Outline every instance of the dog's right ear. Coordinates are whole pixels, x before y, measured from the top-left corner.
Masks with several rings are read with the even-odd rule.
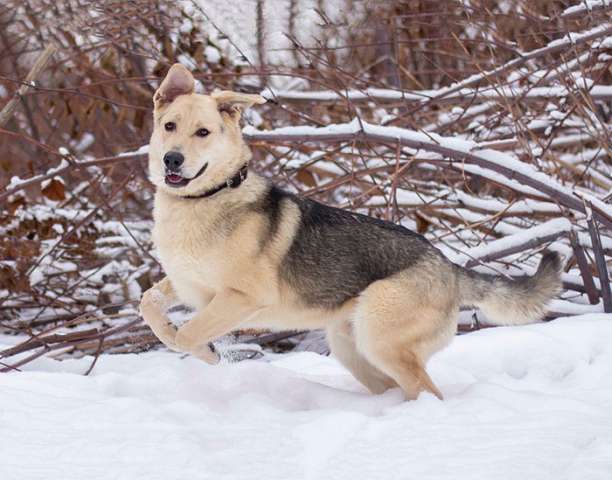
[[[187,68],[180,64],[176,63],[171,67],[154,96],[154,104],[156,109],[169,105],[177,97],[181,95],[193,93],[195,84],[193,75]]]
[[[218,108],[221,113],[228,113],[237,123],[239,120],[243,109],[248,108],[256,104],[262,104],[266,103],[266,99],[257,94],[251,94],[229,91],[216,90],[211,93],[211,97],[217,102]]]

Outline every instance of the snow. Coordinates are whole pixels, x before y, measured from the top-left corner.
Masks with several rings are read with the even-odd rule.
[[[73,147],[74,151],[81,153],[88,149],[95,141],[95,136],[89,132],[85,132],[82,136],[80,140],[75,140]]]
[[[143,155],[148,154],[149,150],[149,146],[150,145],[146,144],[138,148],[137,150],[120,153],[118,156],[126,156],[139,155]]]
[[[256,138],[261,135],[273,136],[294,135],[297,137],[302,136],[321,136],[339,134],[353,134],[360,131],[362,123],[359,118],[355,118],[349,122],[338,124],[330,124],[324,127],[308,126],[294,126],[282,127],[271,130],[261,131],[250,125],[245,126],[242,131],[244,136]],[[383,127],[386,128],[397,128],[395,127]]]
[[[586,14],[590,12],[594,9],[607,7],[612,5],[612,1],[608,0],[581,0],[578,4],[567,8],[562,12],[560,16],[561,18],[573,16],[577,14]]]
[[[19,186],[24,183],[32,180],[43,175],[37,175],[39,176],[32,177],[25,179],[21,179],[20,177],[16,176],[11,177],[11,181],[9,183],[6,187],[6,191],[8,191]],[[69,166],[69,164],[67,160],[63,158],[57,166],[49,169],[46,173],[47,175],[51,175]]]
[[[455,191],[438,188],[436,195],[429,195],[397,187],[395,191],[395,201],[402,205],[432,205],[441,206],[446,205],[451,207],[456,203],[462,204],[477,210],[495,213],[503,212],[507,216],[522,216],[537,213],[560,214],[561,210],[558,205],[547,202],[541,202],[530,199],[523,199],[508,203],[492,197],[480,198],[469,195],[459,190]],[[387,200],[380,196],[373,196],[364,204],[370,207],[377,206],[383,206],[387,204]],[[336,174],[346,174],[342,170],[336,167]],[[370,166],[376,166],[377,162],[371,161]]]
[[[548,44],[548,48],[561,46],[564,45],[572,45],[584,39],[596,37],[600,34],[604,34],[610,31],[611,26],[605,23],[588,31],[578,32],[569,32],[563,37],[553,41]]]
[[[90,376],[82,376],[92,358],[64,360],[40,359],[26,366],[25,371],[0,375],[0,426],[3,436],[0,451],[0,479],[182,479],[186,478],[339,479],[416,478],[439,479],[496,478],[608,480],[612,474],[612,315],[592,314],[528,326],[487,329],[455,338],[450,346],[433,357],[427,368],[445,395],[445,402],[423,393],[415,402],[405,402],[397,389],[375,396],[368,394],[333,358],[307,352],[267,356],[262,359],[210,366],[195,359],[164,351],[101,357]],[[15,343],[12,337],[2,337],[0,343]]]
[[[205,47],[204,54],[207,62],[212,63],[219,63],[221,59],[221,55],[218,49],[212,46],[209,45]]]
[[[426,102],[439,94],[440,90],[421,90],[409,91],[369,88],[362,90],[349,90],[338,92],[329,90],[315,91],[276,90],[268,88],[259,93],[267,99],[279,99],[299,101],[339,101],[345,99],[355,101],[374,99],[378,101],[411,101]],[[475,89],[465,88],[459,90],[451,95],[446,96],[447,101],[455,100],[461,101],[471,97],[477,97],[483,99],[563,98],[576,93],[576,91],[560,85],[541,87],[518,88],[507,86],[496,86]],[[609,99],[612,95],[612,86],[604,85],[591,85],[592,80],[584,78],[576,79],[576,88],[588,89],[591,96],[596,99]],[[463,112],[462,108],[458,113],[453,111],[457,115]]]
[[[536,212],[545,213],[560,213],[561,209],[557,205],[546,202],[539,202],[528,198],[519,200],[511,204],[506,203],[494,198],[477,198],[469,195],[459,190],[454,192],[456,196],[461,202],[474,208],[496,212],[503,211],[507,213],[511,213],[516,215],[523,214],[528,214]]]

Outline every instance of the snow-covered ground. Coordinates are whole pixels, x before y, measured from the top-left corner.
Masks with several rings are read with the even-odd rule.
[[[428,369],[447,398],[442,402],[425,393],[415,402],[405,402],[397,389],[376,397],[369,394],[332,358],[306,353],[267,356],[261,360],[211,366],[166,350],[135,355],[102,356],[90,376],[82,376],[92,359],[58,361],[43,359],[29,365],[22,373],[0,374],[0,480],[57,479],[304,479],[555,479],[612,479],[612,315],[592,314],[530,326],[489,329],[457,337],[451,346],[431,359]],[[0,343],[14,343],[6,336]]]

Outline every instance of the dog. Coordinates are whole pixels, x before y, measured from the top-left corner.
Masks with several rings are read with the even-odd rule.
[[[207,95],[194,93],[194,77],[183,65],[174,64],[154,95],[154,125],[149,150],[150,179],[155,186],[153,241],[167,277],[144,293],[140,307],[141,314],[156,336],[170,349],[189,353],[213,365],[220,360],[210,341],[238,328],[285,329],[325,329],[332,354],[371,392],[378,393],[400,386],[407,399],[415,399],[423,390],[444,398],[424,368],[430,356],[448,344],[456,333],[458,312],[461,306],[479,307],[494,324],[526,324],[544,317],[547,303],[560,289],[561,258],[552,251],[544,254],[535,276],[513,279],[473,272],[452,263],[422,236],[396,224],[335,208],[284,191],[248,169],[251,153],[241,135],[240,119],[243,108],[266,102],[261,96],[220,90]],[[166,312],[178,302],[195,308],[194,317],[178,329],[169,323]]]

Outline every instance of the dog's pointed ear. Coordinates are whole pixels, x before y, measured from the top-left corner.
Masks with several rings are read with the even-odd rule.
[[[224,90],[224,91],[217,90],[211,93],[211,97],[217,102],[218,108],[221,113],[227,113],[236,120],[238,120],[243,109],[253,106],[255,104],[262,104],[266,103],[266,99],[258,94],[249,94]]]
[[[177,97],[181,95],[193,93],[195,84],[194,77],[187,68],[180,64],[176,63],[171,67],[154,96],[154,103],[156,109],[170,104]]]

